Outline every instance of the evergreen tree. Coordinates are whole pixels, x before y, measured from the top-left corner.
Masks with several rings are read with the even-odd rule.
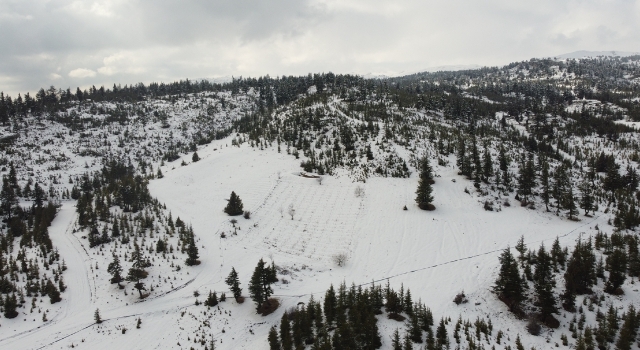
[[[605,287],[605,291],[609,293],[615,293],[619,287],[623,284],[626,278],[627,262],[627,258],[625,252],[621,249],[614,249],[612,253],[607,257],[606,261],[609,268],[609,277]]]
[[[197,246],[195,242],[195,238],[193,233],[190,229],[191,232],[188,235],[188,241],[187,254],[188,256],[185,263],[189,266],[199,265],[200,261],[198,260],[199,256],[198,250]]]
[[[230,273],[226,279],[225,278],[225,282],[229,287],[234,297],[234,298],[238,299],[241,295],[242,291],[242,288],[240,288],[240,284],[239,280],[238,275],[234,267],[232,267],[232,269]]]
[[[489,182],[491,177],[494,175],[493,166],[493,161],[488,147],[488,143],[484,143],[483,162],[483,179],[485,182]]]
[[[200,159],[197,153],[198,152],[194,152],[192,158],[192,162],[198,162]]]
[[[548,160],[544,157],[539,157],[541,172],[540,179],[541,189],[541,193],[540,195],[545,205],[546,211],[549,211],[549,204],[551,196],[550,182],[549,171],[549,165]]]
[[[325,294],[323,309],[326,319],[327,325],[332,325],[336,318],[337,297],[334,288],[332,284]]]
[[[461,174],[467,176],[469,175],[468,162],[466,151],[466,144],[464,136],[460,134],[458,142],[457,153],[457,159],[456,163],[459,169]]]
[[[101,315],[100,314],[99,309],[96,309],[94,313],[94,320],[96,324],[98,324],[102,323]]]
[[[436,348],[438,349],[442,349],[449,348],[449,340],[447,331],[444,320],[445,319],[441,319],[436,331]]]
[[[520,168],[520,172],[518,182],[518,192],[522,197],[523,202],[527,204],[529,197],[533,194],[533,189],[536,185],[536,177],[534,164],[533,159],[533,155],[531,152],[527,161],[523,161]]]
[[[478,149],[477,144],[477,140],[474,134],[472,140],[472,153],[473,167],[473,171],[474,187],[479,188],[480,186],[480,181],[484,175],[483,174],[483,169],[481,163]]]
[[[230,198],[227,205],[224,210],[224,212],[231,216],[235,216],[243,214],[243,205],[241,200],[239,196],[238,196],[232,191]]]
[[[422,343],[422,329],[421,329],[418,316],[414,312],[414,314],[410,316],[409,333],[409,337],[413,342],[418,343]]]
[[[280,342],[278,338],[277,330],[276,330],[275,326],[272,326],[269,332],[268,339],[270,350],[280,350],[281,348]]]
[[[6,318],[11,319],[17,317],[19,313],[17,311],[18,302],[17,304],[16,294],[10,294],[12,295],[7,294],[4,300],[4,315]]]
[[[47,283],[46,287],[47,295],[49,296],[51,305],[52,304],[54,304],[62,300],[60,296],[60,292],[56,287],[51,280],[48,280]]]
[[[275,271],[272,271],[272,268],[268,267],[261,258],[255,269],[250,281],[249,288],[250,295],[256,305],[256,310],[260,312],[262,305],[269,302],[269,298],[273,292],[270,285],[275,282],[273,276]]]
[[[119,237],[120,235],[120,230],[118,225],[118,221],[117,220],[113,220],[112,231],[112,237]]]
[[[581,194],[581,198],[579,203],[581,209],[585,210],[585,215],[588,216],[590,211],[594,211],[594,204],[595,200],[593,194],[591,183],[586,177],[579,187]]]
[[[107,268],[108,273],[112,275],[112,277],[110,280],[111,283],[118,283],[118,284],[123,280],[121,276],[122,268],[118,257],[114,252],[113,255],[113,260],[108,266],[108,270]]]
[[[548,319],[552,313],[558,312],[555,305],[556,301],[554,295],[555,279],[552,271],[551,258],[546,252],[544,245],[541,245],[537,255],[537,262],[535,272],[533,277],[534,283],[534,287],[536,296],[540,310],[541,315],[543,320]]]
[[[565,288],[569,296],[570,295],[578,295],[588,293],[591,291],[590,287],[594,284],[596,279],[595,272],[595,257],[590,242],[584,243],[580,240],[579,240],[568,263],[566,271],[564,275],[565,281]]]
[[[402,345],[400,338],[400,334],[398,330],[399,329],[396,329],[392,337],[392,349],[395,350],[403,350]]]
[[[525,292],[525,283],[520,275],[516,261],[511,253],[510,248],[506,248],[501,255],[499,260],[501,265],[498,278],[493,289],[512,311],[518,310],[521,304],[525,299],[524,290]]]
[[[133,263],[127,274],[126,280],[131,282],[135,282],[134,288],[137,289],[140,295],[140,298],[144,298],[143,297],[142,291],[147,289],[144,284],[141,280],[147,277],[148,273],[144,270],[148,265],[137,243],[134,243],[134,251],[131,255],[131,259]]]
[[[573,187],[573,186],[569,184],[568,189],[567,198],[566,200],[567,204],[566,208],[568,211],[568,216],[570,220],[577,220],[576,216],[578,215],[578,209],[576,205],[574,192]]]
[[[433,200],[432,192],[433,192],[432,186],[433,178],[432,170],[430,164],[429,159],[425,156],[422,160],[421,165],[420,174],[417,192],[416,202],[421,209],[426,210],[433,210],[433,205],[431,204]]]
[[[404,339],[403,346],[403,350],[413,350],[413,345],[410,336],[407,334]]]
[[[499,156],[498,158],[500,170],[502,173],[502,181],[507,191],[512,191],[511,175],[508,169],[509,167],[510,160],[507,156],[503,145],[501,144],[499,151]]]
[[[218,294],[214,291],[210,291],[208,296],[204,303],[205,306],[209,307],[213,307],[217,305],[218,305],[219,301],[217,295]]]
[[[552,193],[554,200],[555,198],[556,213],[559,213],[560,210],[565,208],[567,200],[568,188],[570,186],[569,177],[566,169],[564,165],[560,165],[556,170],[554,174],[554,180],[552,189]]]
[[[281,318],[280,329],[280,337],[283,350],[292,350],[293,346],[293,341],[291,335],[290,326],[290,322],[286,311]]]
[[[633,343],[635,339],[637,334],[638,324],[638,316],[632,303],[624,317],[624,322],[620,331],[620,335],[616,344],[616,350],[630,350]]]

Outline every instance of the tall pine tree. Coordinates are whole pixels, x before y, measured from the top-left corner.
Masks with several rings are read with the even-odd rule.
[[[433,199],[433,195],[432,194],[433,190],[432,186],[433,180],[433,175],[429,160],[426,155],[421,162],[420,172],[418,186],[416,193],[417,194],[416,201],[419,207],[424,210],[434,210],[435,208],[432,203]]]

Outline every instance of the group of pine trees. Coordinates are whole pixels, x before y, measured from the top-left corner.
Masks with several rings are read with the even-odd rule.
[[[61,294],[66,288],[63,277],[66,266],[51,241],[48,230],[57,213],[57,206],[49,197],[40,184],[29,177],[23,188],[19,183],[16,168],[12,162],[9,166],[8,175],[3,176],[0,194],[0,218],[3,224],[0,230],[0,307],[5,317],[14,319],[19,313],[18,308],[26,306],[26,298],[48,297],[52,304],[61,301]],[[22,200],[31,202],[30,206],[23,207],[18,203]]]
[[[79,190],[75,184],[73,192],[79,192],[76,208],[79,226],[88,230],[87,238],[91,247],[98,247],[114,241],[127,246],[133,238],[133,250],[128,259],[131,264],[126,276],[122,275],[124,267],[115,252],[108,268],[111,277],[110,282],[119,284],[123,281],[131,282],[142,298],[146,287],[143,281],[148,275],[146,268],[152,265],[144,253],[146,247],[139,247],[138,237],[149,231],[157,230],[157,225],[165,224],[166,233],[172,237],[177,232],[179,251],[187,255],[185,265],[191,266],[200,264],[198,249],[193,228],[186,225],[179,217],[174,222],[169,213],[164,223],[161,213],[165,209],[157,200],[151,197],[147,188],[147,180],[138,174],[133,166],[117,158],[109,158],[104,160],[101,171],[84,175],[76,180]],[[158,254],[174,253],[174,247],[168,243],[168,237],[158,238],[154,251]],[[112,213],[111,206],[118,206],[122,210],[122,214]]]
[[[555,329],[559,324],[553,315],[558,313],[559,307],[570,312],[576,312],[576,296],[591,294],[599,279],[603,281],[604,286],[603,291],[610,294],[617,295],[624,293],[621,287],[628,276],[640,278],[640,260],[638,240],[634,235],[624,235],[616,232],[610,237],[603,233],[598,233],[595,238],[595,247],[591,238],[586,241],[579,240],[572,252],[560,246],[557,238],[548,252],[543,243],[537,251],[528,250],[522,237],[514,249],[519,253],[517,257],[513,255],[510,248],[505,249],[500,256],[500,272],[493,289],[501,300],[518,316],[524,317],[527,309],[535,309],[535,319]],[[564,284],[563,293],[555,294],[556,275],[562,273]],[[598,260],[596,250],[601,250],[601,256]]]
[[[278,327],[272,327],[269,333],[268,340],[271,350],[289,350],[303,348],[310,345],[312,349],[378,349],[383,345],[377,322],[376,316],[382,314],[383,306],[390,317],[400,321],[405,318],[401,313],[408,317],[408,328],[405,340],[409,345],[425,343],[428,350],[449,348],[449,338],[443,320],[435,333],[432,327],[434,322],[431,310],[421,303],[413,301],[409,290],[396,291],[387,286],[372,285],[367,288],[353,285],[348,289],[343,282],[336,291],[332,286],[326,291],[323,302],[316,302],[312,296],[307,304],[302,304],[284,313]]]

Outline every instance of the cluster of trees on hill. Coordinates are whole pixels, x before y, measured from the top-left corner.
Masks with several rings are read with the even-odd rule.
[[[27,93],[13,98],[0,92],[0,122],[4,125],[12,119],[24,116],[28,113],[36,114],[60,111],[74,103],[83,102],[132,102],[141,101],[145,98],[206,92],[230,91],[234,94],[245,93],[251,89],[257,90],[266,108],[272,108],[278,105],[285,105],[298,98],[300,94],[306,93],[311,86],[316,86],[317,90],[348,88],[354,86],[362,86],[372,89],[373,84],[361,77],[350,75],[338,75],[331,73],[323,73],[297,77],[287,76],[272,78],[268,76],[257,78],[235,78],[230,82],[220,84],[210,82],[206,80],[192,81],[188,79],[166,84],[164,83],[136,84],[121,86],[114,84],[111,89],[102,86],[98,88],[94,86],[85,90],[78,88],[74,91],[69,88],[63,89],[52,86],[47,89],[41,88],[34,97]]]
[[[287,310],[283,315],[278,325],[271,328],[268,337],[268,342],[271,350],[286,350],[310,348],[315,349],[377,349],[382,347],[383,341],[378,325],[378,319],[386,313],[386,317],[397,322],[398,326],[390,338],[390,350],[411,350],[415,349],[440,350],[455,348],[482,349],[507,344],[502,331],[495,331],[491,321],[480,317],[473,321],[465,320],[461,317],[453,324],[450,318],[444,317],[436,324],[431,310],[421,302],[413,300],[410,290],[402,288],[398,291],[391,288],[389,284],[384,287],[373,284],[368,287],[352,285],[349,289],[343,282],[336,291],[332,285],[326,292],[322,301],[316,301],[312,295],[307,303],[299,303],[297,307]],[[524,349],[519,336],[515,340],[516,349]],[[399,331],[400,327],[405,328],[404,335]],[[506,345],[506,349],[511,349],[510,345]]]
[[[583,241],[579,240],[574,250],[570,253],[566,247],[562,249],[557,238],[549,251],[543,245],[536,251],[527,248],[522,237],[515,248],[519,255],[515,257],[509,248],[505,249],[500,257],[500,271],[494,287],[496,294],[517,317],[530,317],[529,331],[537,335],[540,329],[537,323],[542,323],[552,328],[556,328],[561,324],[553,315],[559,313],[560,307],[569,312],[583,314],[579,329],[583,330],[584,320],[583,307],[576,304],[576,295],[592,295],[583,299],[586,306],[589,301],[589,311],[594,311],[594,306],[601,307],[605,296],[597,293],[600,279],[603,292],[614,295],[620,295],[624,293],[621,288],[627,277],[640,277],[640,259],[638,241],[636,236],[615,233],[610,236],[599,232],[593,240]],[[600,348],[606,348],[608,343],[614,343],[619,321],[610,319],[598,323],[598,327],[584,332],[581,340],[591,344],[595,338]],[[639,325],[635,319],[635,310],[630,308],[626,317],[630,317],[630,329],[624,331],[636,334]],[[564,282],[562,293],[556,294],[556,277],[560,273]],[[633,342],[621,332],[619,339],[623,342]],[[597,309],[597,320],[604,319]],[[598,334],[609,334],[600,339]]]
[[[388,286],[384,287],[373,285],[367,288],[353,286],[348,289],[343,282],[336,291],[332,285],[325,294],[323,303],[316,302],[312,296],[307,304],[288,311],[283,314],[279,327],[272,327],[268,339],[271,350],[289,350],[310,345],[315,349],[376,349],[382,346],[381,336],[377,324],[377,315],[381,315],[383,306],[390,317],[399,321],[406,319],[404,313],[409,319],[409,327],[405,341],[409,343],[426,343],[428,349],[442,349],[449,346],[449,338],[443,321],[435,334],[432,328],[434,322],[431,310],[421,303],[412,301],[410,290],[397,292]]]
[[[2,223],[0,230],[0,306],[6,318],[17,318],[19,307],[25,307],[26,298],[36,298],[40,296],[48,296],[52,304],[61,301],[61,294],[66,288],[63,279],[63,272],[66,268],[49,236],[48,228],[56,216],[58,206],[54,202],[42,188],[40,184],[31,178],[21,187],[18,182],[16,168],[10,163],[9,175],[2,178],[2,188],[0,192],[0,216]],[[20,200],[31,201],[31,206],[23,207],[18,204]]]

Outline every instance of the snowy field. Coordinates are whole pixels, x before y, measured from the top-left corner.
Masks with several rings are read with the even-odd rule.
[[[546,338],[558,336],[526,337],[525,322],[516,320],[490,291],[498,270],[498,254],[507,246],[513,247],[522,234],[530,247],[538,247],[543,241],[548,248],[557,236],[563,245],[572,245],[580,236],[593,234],[595,225],[607,226],[603,217],[588,218],[575,222],[542,211],[523,208],[511,198],[511,206],[503,206],[500,212],[484,211],[479,198],[463,190],[472,184],[457,175],[457,169],[436,166],[435,203],[437,210],[433,212],[420,211],[413,202],[418,179],[371,178],[365,183],[355,183],[347,176],[326,176],[323,182],[300,176],[299,160],[270,148],[263,151],[245,145],[233,147],[227,139],[213,142],[198,151],[202,160],[180,167],[180,159],[163,167],[164,178],[151,181],[150,193],[164,203],[174,216],[192,224],[197,236],[202,264],[185,272],[184,282],[173,290],[130,305],[110,304],[108,298],[96,298],[95,272],[88,269],[88,254],[70,229],[75,218],[73,203],[66,203],[50,228],[51,236],[70,269],[64,275],[69,289],[54,318],[37,328],[15,324],[12,336],[7,334],[8,325],[2,324],[1,349],[43,348],[52,349],[84,348],[88,349],[125,348],[129,349],[204,348],[201,344],[215,338],[218,349],[268,349],[266,339],[269,328],[277,323],[285,310],[307,301],[312,293],[318,301],[330,285],[351,284],[389,283],[396,288],[410,288],[415,301],[421,299],[433,312],[436,319],[445,316],[474,320],[478,316],[491,315],[496,329],[511,329],[510,335],[520,333],[526,346],[546,349]],[[231,298],[208,311],[203,305],[195,306],[194,291],[199,291],[201,302],[209,291],[228,292],[224,280],[233,266],[239,273],[244,295],[248,295],[247,283],[259,258],[275,262],[279,268],[279,282],[274,285],[274,294],[282,304],[274,314],[264,317],[255,314],[253,303],[249,299],[240,306]],[[252,214],[249,220],[237,216],[236,227],[222,210],[231,191],[235,191]],[[380,327],[385,349],[391,344],[388,335],[403,324],[382,317]],[[349,258],[345,267],[338,267],[331,258],[338,253],[346,253]],[[471,302],[459,307],[451,301],[462,290]],[[100,309],[104,323],[95,326],[92,316],[96,308]],[[358,185],[365,191],[363,197],[354,195]],[[141,328],[135,328],[138,317],[142,320]],[[292,220],[289,211],[290,204],[295,210]]]

